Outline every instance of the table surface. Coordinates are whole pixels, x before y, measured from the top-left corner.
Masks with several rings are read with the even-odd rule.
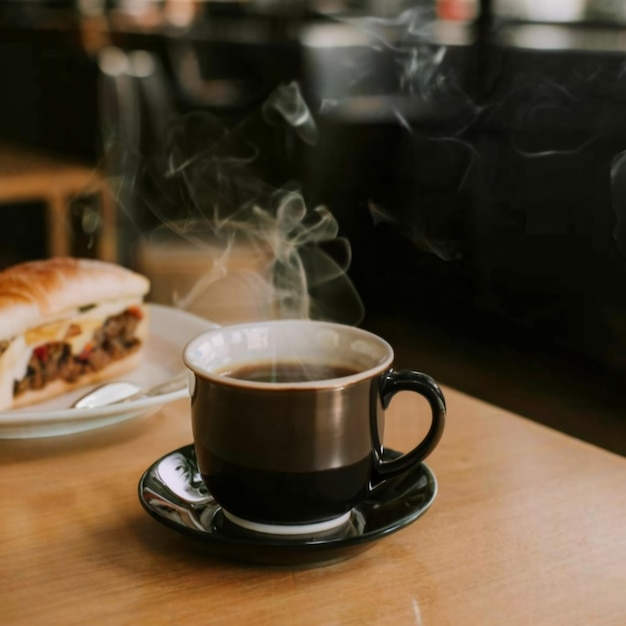
[[[377,542],[358,556],[329,566],[304,569],[248,565],[213,557],[195,540],[166,528],[147,515],[137,500],[137,485],[142,474],[159,456],[192,441],[187,401],[176,401],[154,414],[79,435],[37,440],[0,441],[0,544],[0,624],[150,624],[361,625],[365,624],[430,625],[624,625],[626,619],[626,459],[604,451],[447,388],[448,422],[442,441],[427,462],[438,478],[439,492],[430,510],[408,527]],[[403,392],[391,404],[385,437],[386,445],[403,450],[420,435],[427,411],[420,400]]]

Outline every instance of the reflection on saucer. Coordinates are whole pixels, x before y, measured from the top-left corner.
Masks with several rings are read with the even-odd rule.
[[[183,506],[163,497],[156,493],[146,490],[143,495],[145,500],[153,510],[157,511],[160,516],[173,522],[177,525],[199,530],[204,529],[206,521],[204,513],[209,509],[202,509],[202,518],[196,509],[187,505]]]
[[[195,458],[189,459],[180,452],[175,452],[165,457],[158,463],[156,470],[164,485],[173,493],[183,500],[192,503],[206,503],[213,499],[202,479],[195,462]]]

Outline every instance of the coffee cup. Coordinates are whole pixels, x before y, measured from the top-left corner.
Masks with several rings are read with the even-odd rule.
[[[193,339],[184,350],[183,359],[190,372],[191,415],[195,450],[201,477],[229,520],[250,531],[293,535],[325,532],[346,523],[354,506],[364,501],[377,485],[418,465],[436,446],[443,432],[446,408],[443,394],[435,380],[418,371],[392,369],[394,353],[387,341],[361,328],[328,322],[307,320],[272,320],[216,328]],[[412,391],[426,398],[431,408],[431,423],[425,437],[408,452],[390,461],[383,453],[384,413],[394,395],[401,391]]]

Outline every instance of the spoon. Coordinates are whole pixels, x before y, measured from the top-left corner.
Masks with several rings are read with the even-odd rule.
[[[146,389],[137,384],[126,381],[118,381],[106,383],[94,389],[81,397],[71,405],[74,408],[91,408],[124,402],[171,393],[185,389],[188,382],[188,372],[184,372],[167,381]]]

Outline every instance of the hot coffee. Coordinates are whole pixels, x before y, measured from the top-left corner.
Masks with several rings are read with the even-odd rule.
[[[284,361],[274,362],[264,362],[244,365],[219,371],[220,375],[247,381],[275,383],[298,382],[326,380],[354,375],[358,373],[358,369],[342,366],[337,366],[326,363]]]
[[[368,497],[371,489],[387,477],[398,475],[419,463],[436,447],[444,427],[445,401],[437,383],[421,372],[392,370],[393,350],[382,338],[355,327],[307,320],[279,320],[223,327],[197,337],[185,348],[184,361],[194,375],[191,384],[192,428],[199,469],[208,488],[231,521],[260,532],[299,534],[345,522],[350,510]],[[384,412],[395,394],[407,390],[426,397],[431,407],[432,422],[424,439],[409,452],[392,460],[383,459]]]

